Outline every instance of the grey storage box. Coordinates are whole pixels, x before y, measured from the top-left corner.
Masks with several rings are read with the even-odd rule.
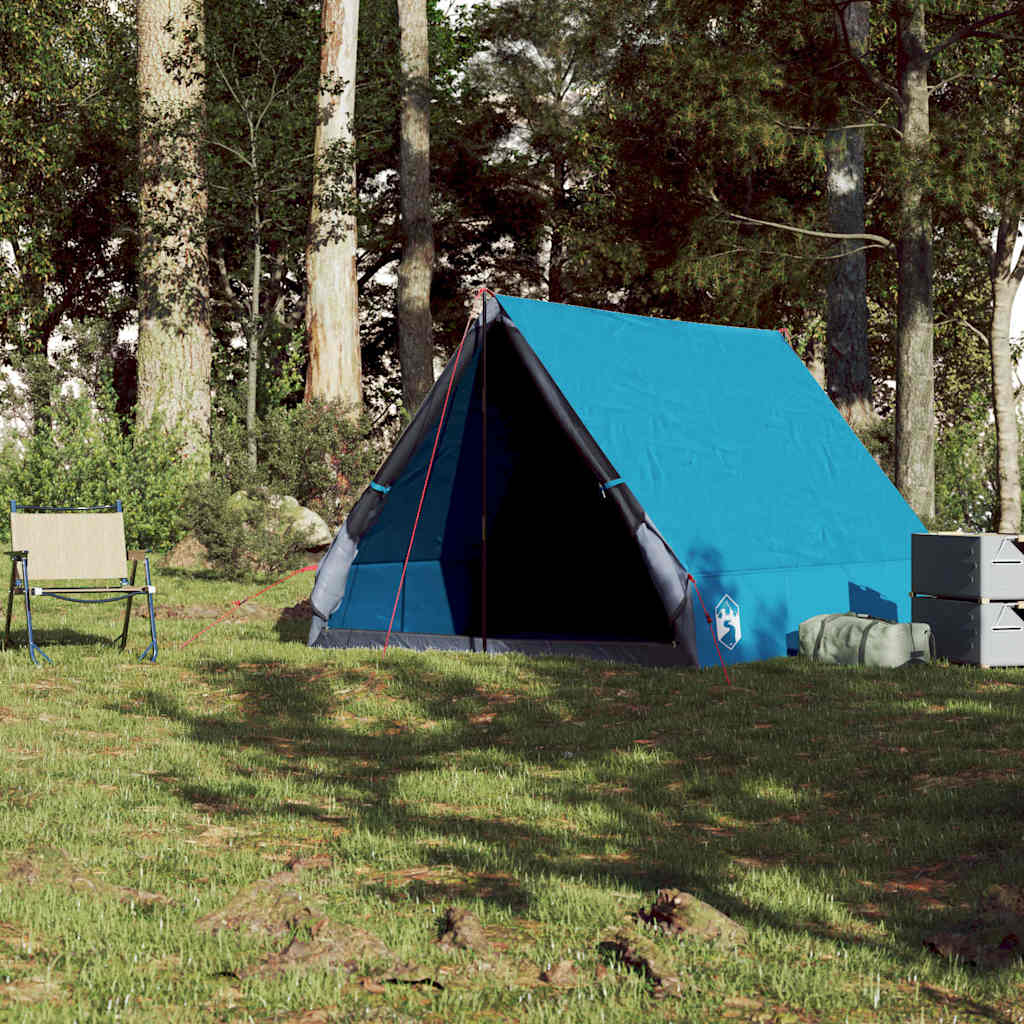
[[[982,667],[1004,667],[1024,665],[1024,604],[990,601],[953,600],[915,595],[912,599],[912,619],[930,624],[935,644],[936,656],[953,662],[978,665]]]
[[[1015,535],[930,533],[911,536],[911,589],[913,594],[973,600],[1017,601],[1024,600],[1024,538]]]
[[[798,632],[800,653],[820,663],[891,668],[900,667],[909,663],[918,664],[929,662],[935,656],[930,627],[922,622],[899,623],[855,613],[838,613],[817,615],[800,623]]]

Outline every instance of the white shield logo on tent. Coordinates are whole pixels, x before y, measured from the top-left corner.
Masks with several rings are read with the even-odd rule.
[[[727,593],[720,599],[715,608],[715,623],[718,642],[728,650],[733,650],[742,638],[739,604]]]

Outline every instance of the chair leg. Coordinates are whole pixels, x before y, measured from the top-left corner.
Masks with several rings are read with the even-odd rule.
[[[158,651],[155,617],[155,611],[152,588],[150,566],[148,556],[145,560],[145,572],[147,588],[147,597],[151,637],[151,642],[142,655],[139,660],[144,660],[151,650],[150,662],[156,662]]]
[[[32,662],[36,665],[40,664],[37,654],[42,656],[45,661],[52,665],[52,661],[42,649],[35,644],[31,616],[30,591],[27,562],[27,558],[22,560],[22,576],[26,614],[29,651]]]
[[[126,602],[126,607],[122,633],[120,639],[120,650],[124,651],[126,647],[132,603],[134,595],[128,595]],[[133,560],[129,583],[130,586],[134,586],[135,582],[138,563],[137,560]]]
[[[10,629],[12,618],[13,603],[16,581],[16,570],[17,562],[12,559],[11,572],[7,605],[6,612],[6,620],[3,640],[0,644],[0,650],[5,650],[9,644],[10,640]]]

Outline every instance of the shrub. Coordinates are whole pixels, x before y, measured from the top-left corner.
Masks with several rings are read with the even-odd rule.
[[[997,514],[996,461],[995,427],[990,421],[986,395],[976,395],[966,404],[960,419],[945,426],[940,432],[936,447],[936,521],[926,525],[939,530],[964,530],[968,532],[986,532],[993,529]]]
[[[20,504],[88,506],[110,504],[120,498],[124,507],[126,539],[130,547],[165,551],[182,536],[181,494],[194,477],[194,470],[180,453],[177,439],[154,426],[122,433],[110,393],[102,392],[95,406],[88,398],[67,398],[54,403],[50,427],[26,439],[23,444],[9,442],[0,453],[0,476],[4,481],[4,501],[16,500]],[[8,541],[9,524],[6,516],[0,516],[0,530]]]
[[[295,567],[307,544],[307,540],[286,517],[279,514],[270,501],[270,492],[262,488],[233,492],[224,479],[211,478],[194,484],[188,489],[187,502],[190,512],[190,531],[207,547],[208,557],[215,568],[235,578],[263,578],[276,575],[285,569]]]
[[[245,427],[239,412],[229,406],[215,424],[212,441],[214,474],[231,492],[263,488],[272,493],[290,495],[323,517],[330,526],[337,526],[368,482],[379,461],[380,448],[369,436],[369,426],[365,419],[352,424],[340,405],[315,401],[290,408],[273,408],[258,425],[258,465],[254,471],[249,465]]]

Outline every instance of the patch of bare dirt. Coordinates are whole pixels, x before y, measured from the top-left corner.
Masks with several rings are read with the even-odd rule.
[[[946,776],[923,773],[914,775],[911,780],[914,789],[920,792],[927,792],[935,790],[945,791],[966,788],[986,783],[1016,784],[1019,780],[1021,773],[1012,767],[999,769],[970,769]]]
[[[43,885],[49,887],[67,888],[77,893],[87,893],[102,897],[114,898],[123,903],[133,903],[139,905],[169,904],[173,901],[164,895],[130,887],[114,885],[80,868],[61,851],[39,851],[23,857],[16,857],[9,861],[2,873],[12,885]]]
[[[281,620],[309,621],[312,616],[312,606],[309,599],[303,599],[294,605],[286,607],[280,610],[279,615]]]
[[[236,972],[239,978],[278,976],[286,972],[306,971],[312,969],[342,969],[353,974],[366,964],[383,965],[390,966],[393,956],[385,944],[376,936],[360,928],[336,926],[325,917],[320,917],[293,936],[282,950],[262,957],[257,963]]]
[[[210,912],[196,920],[195,925],[200,931],[212,933],[224,930],[243,931],[277,937],[288,935],[303,926],[311,926],[327,917],[325,912],[318,902],[307,897],[300,889],[302,871],[321,870],[330,867],[330,858],[322,855],[293,861],[287,869],[259,881],[237,893],[225,907]]]
[[[15,1005],[36,1004],[46,1002],[52,1003],[60,1001],[66,996],[59,975],[49,974],[34,976],[13,980],[5,984],[0,984],[0,1005]]]
[[[568,989],[574,988],[580,983],[580,975],[578,966],[573,960],[563,959],[542,971],[540,975],[541,981],[555,988]]]
[[[278,614],[276,610],[267,608],[253,602],[213,606],[201,605],[167,605],[156,602],[154,611],[157,619],[172,619],[201,621],[216,620],[230,611],[231,618],[249,621],[276,618]],[[148,619],[148,606],[143,603],[132,611],[133,617]]]
[[[983,968],[996,968],[1010,965],[1024,955],[1024,887],[1010,884],[992,885],[982,894],[974,917],[959,923],[949,930],[932,935],[924,939],[924,946],[938,956],[951,959],[956,958]]]
[[[486,873],[467,871],[452,865],[436,865],[432,866],[420,866],[389,872],[370,872],[368,868],[360,870],[367,875],[367,881],[385,886],[391,891],[392,898],[404,898],[413,893],[430,902],[439,902],[455,899],[475,898],[500,901],[515,905],[524,904],[525,898],[520,883],[510,874],[499,872]]]
[[[193,535],[189,534],[182,538],[161,561],[161,568],[194,570],[195,569],[212,569],[208,549]]]
[[[480,921],[470,911],[455,907],[449,907],[445,913],[439,945],[443,947],[484,951],[490,947]]]

